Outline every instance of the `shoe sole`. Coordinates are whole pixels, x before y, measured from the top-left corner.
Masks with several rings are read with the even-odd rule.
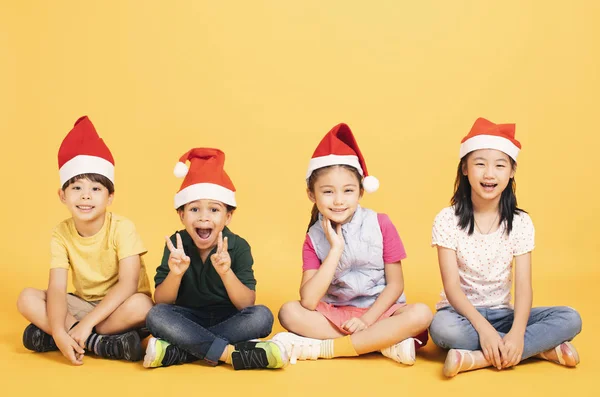
[[[287,351],[284,345],[280,342],[271,340],[278,348],[283,362],[283,366],[274,368],[271,369],[276,369],[285,368],[289,363],[289,357],[287,353]]]
[[[144,358],[143,366],[146,368],[154,368],[152,364],[156,357],[156,342],[157,342],[156,338],[152,337],[148,342],[147,348],[146,351]]]

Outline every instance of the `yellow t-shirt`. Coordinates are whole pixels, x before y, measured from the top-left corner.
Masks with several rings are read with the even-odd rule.
[[[100,231],[93,236],[87,237],[80,236],[76,229],[72,218],[63,221],[54,229],[51,241],[51,261],[50,268],[63,268],[72,270],[72,278],[76,295],[88,301],[101,300],[118,281],[119,265],[119,260],[135,255],[140,255],[141,266],[138,287],[138,292],[144,293],[151,297],[149,281],[144,263],[141,256],[147,252],[133,223],[129,220],[118,215],[107,212],[104,223]]]

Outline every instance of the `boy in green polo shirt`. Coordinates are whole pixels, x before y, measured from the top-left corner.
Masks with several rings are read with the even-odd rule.
[[[143,366],[150,368],[203,360],[214,367],[220,361],[232,365],[236,369],[269,368],[281,368],[289,362],[285,348],[276,341],[248,341],[270,335],[274,319],[270,310],[266,306],[255,305],[255,280],[252,268],[253,262],[249,244],[227,228],[236,207],[234,186],[223,168],[225,156],[219,149],[195,148],[183,155],[175,168],[175,176],[185,177],[180,190],[175,196],[175,207],[185,229],[167,238],[163,258],[155,277],[156,288],[154,298],[157,305],[147,314],[147,326],[153,335],[148,344]],[[186,160],[190,162],[190,170],[185,164]]]

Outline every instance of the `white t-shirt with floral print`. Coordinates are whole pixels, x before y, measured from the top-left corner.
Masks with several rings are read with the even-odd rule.
[[[438,246],[448,248],[456,251],[459,276],[461,288],[469,300],[475,307],[498,308],[511,307],[512,265],[514,257],[530,252],[534,249],[534,227],[529,215],[523,212],[516,214],[513,219],[513,228],[510,235],[506,236],[504,222],[495,232],[485,235],[478,232],[476,227],[472,235],[468,235],[467,231],[460,229],[458,225],[458,218],[454,212],[454,207],[446,207],[435,217],[432,233],[432,246]],[[436,309],[441,309],[450,305],[442,289],[440,302],[436,304]]]

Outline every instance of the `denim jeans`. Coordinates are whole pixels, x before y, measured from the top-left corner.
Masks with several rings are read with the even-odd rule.
[[[578,312],[571,308],[562,306],[554,307],[540,307],[531,309],[525,333],[522,360],[553,348],[564,342],[572,339],[582,330],[582,321]],[[467,318],[459,314],[451,307],[445,307],[436,313],[430,326],[430,335],[435,344],[445,349],[481,350],[478,333]],[[496,329],[502,338],[511,330],[514,319],[514,310],[507,308],[496,309],[476,308],[481,315]]]
[[[211,365],[216,365],[226,345],[268,336],[271,332],[274,319],[272,312],[266,307],[261,305],[251,306],[240,310],[210,311],[167,304],[158,304],[151,309],[147,316],[147,327],[154,336],[164,340],[180,348],[193,356],[190,361],[194,361],[193,358],[202,359]]]

